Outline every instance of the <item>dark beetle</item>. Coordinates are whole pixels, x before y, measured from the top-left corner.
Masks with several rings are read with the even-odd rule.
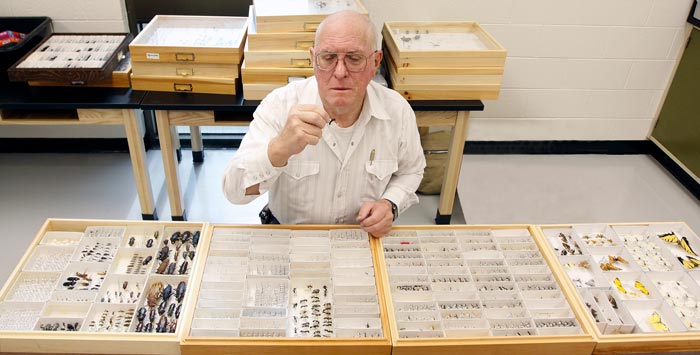
[[[137,314],[137,318],[139,322],[143,322],[147,314],[147,310],[146,307],[142,307],[138,309]]]
[[[168,308],[167,315],[170,317],[172,317],[174,314],[176,308],[176,304],[172,302]]]
[[[146,243],[146,247],[149,248],[151,248],[153,245],[153,239],[148,239]]]
[[[199,241],[200,235],[200,231],[196,231],[193,236],[192,239],[192,243],[196,248],[197,246]]]
[[[166,301],[162,301],[159,305],[157,309],[158,313],[158,314],[162,316],[164,314],[166,310],[167,303]]]
[[[189,231],[186,231],[182,233],[181,238],[182,243],[186,243],[192,238],[193,234]]]
[[[135,237],[130,237],[129,242],[128,240],[128,245],[131,246],[133,246],[135,242]]]
[[[160,333],[164,333],[167,332],[168,321],[166,316],[164,315],[162,315],[159,320],[156,328],[156,332]]]
[[[172,287],[169,283],[163,290],[162,293],[162,297],[163,301],[167,301],[172,294]]]
[[[189,256],[190,260],[194,260],[193,259],[195,255],[195,251],[193,250],[189,252]]]
[[[178,319],[179,319],[180,314],[181,310],[182,304],[179,304],[176,309],[175,315],[177,320]]]
[[[162,261],[168,258],[169,256],[170,250],[168,246],[166,244],[159,252],[158,259]]]
[[[144,328],[143,331],[143,332],[150,333],[153,331],[153,327],[152,323],[147,323]]]
[[[155,321],[156,315],[156,310],[157,309],[153,308],[149,311],[149,319],[151,322]]]
[[[144,326],[143,322],[139,321],[136,327],[136,332],[143,332],[144,328]]]
[[[175,268],[176,270],[177,265],[174,261],[173,263],[170,263],[167,269],[167,274],[169,275],[173,275],[175,272]]]
[[[189,262],[185,261],[180,265],[180,267],[178,271],[180,275],[182,275],[186,274],[188,267],[188,263]]]
[[[144,260],[142,264],[144,265],[148,265],[151,260],[152,260],[152,256],[147,256]]]
[[[175,292],[175,295],[178,302],[182,302],[186,289],[186,285],[184,281],[181,281],[178,285]]]
[[[170,240],[173,244],[180,240],[181,240],[181,233],[178,231],[177,231],[171,235]]]

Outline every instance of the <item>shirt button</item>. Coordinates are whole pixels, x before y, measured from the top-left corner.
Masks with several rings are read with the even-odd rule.
[[[295,177],[299,178],[301,176],[299,175],[301,174],[297,173],[296,172]]]

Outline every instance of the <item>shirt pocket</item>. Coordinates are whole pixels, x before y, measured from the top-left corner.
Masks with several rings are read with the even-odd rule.
[[[288,161],[288,164],[281,170],[290,178],[299,181],[311,175],[315,175],[319,173],[320,165],[319,161]]]
[[[282,169],[282,173],[278,181],[278,187],[275,191],[280,195],[282,201],[289,201],[285,204],[291,210],[299,209],[299,211],[308,210],[316,199],[316,193],[320,168],[320,163],[317,161],[289,161],[287,165]]]
[[[398,170],[398,165],[396,160],[374,160],[365,162],[365,168],[367,175],[367,192],[369,192],[371,198],[375,200],[379,198],[383,194],[392,174]]]

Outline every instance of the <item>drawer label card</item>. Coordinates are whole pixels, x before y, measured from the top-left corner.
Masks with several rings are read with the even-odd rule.
[[[160,57],[159,53],[146,53],[146,58],[150,60],[159,60],[160,58]]]

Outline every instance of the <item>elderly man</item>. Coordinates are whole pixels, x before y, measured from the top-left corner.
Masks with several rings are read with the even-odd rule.
[[[418,202],[415,192],[422,178],[425,164],[414,113],[406,101],[397,93],[371,81],[381,63],[382,51],[377,49],[376,30],[367,17],[351,10],[331,14],[318,26],[314,47],[310,49],[315,77],[291,83],[270,93],[261,103],[255,113],[248,132],[226,170],[223,180],[223,192],[232,203],[244,204],[269,191],[269,204],[261,213],[262,223],[307,224],[340,224],[359,223],[362,229],[376,237],[389,233],[397,214]]]

